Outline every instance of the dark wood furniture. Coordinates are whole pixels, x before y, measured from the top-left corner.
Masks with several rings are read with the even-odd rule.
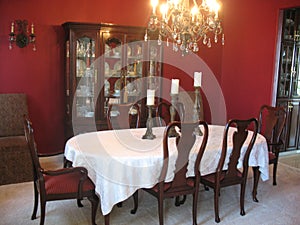
[[[148,88],[156,90],[156,95],[159,96],[161,90],[160,77],[162,73],[162,48],[158,45],[157,41],[144,41],[145,27],[134,27],[106,24],[79,23],[73,22],[68,22],[63,24],[66,35],[65,41],[66,45],[65,54],[65,77],[66,111],[66,140],[76,134],[92,131],[107,129],[107,124],[106,115],[109,104],[138,103],[141,111],[141,122],[145,124],[147,117],[147,111],[145,106],[146,100],[146,91]]]
[[[284,141],[283,147],[281,151],[300,149],[300,8],[283,9],[281,14],[282,24],[279,25],[279,37],[280,43],[279,47],[280,51],[278,70],[278,80],[277,89],[276,106],[280,106],[284,107],[287,114],[286,125],[283,131],[282,137]]]
[[[248,162],[249,156],[257,135],[258,129],[258,121],[254,118],[247,120],[239,120],[233,119],[228,122],[225,127],[223,139],[222,150],[218,165],[216,172],[207,175],[201,176],[200,181],[203,184],[214,189],[214,200],[215,218],[215,222],[220,222],[219,211],[219,201],[220,189],[224,187],[240,184],[241,185],[240,198],[240,213],[242,216],[245,215],[244,204],[244,199],[248,170]],[[242,170],[237,169],[238,161],[240,157],[242,147],[248,135],[251,135],[251,140],[245,153],[243,161],[243,166]],[[228,159],[230,160],[226,161],[228,151],[227,147],[229,139],[229,137],[233,144],[233,147]],[[228,135],[229,128],[233,126],[237,129],[231,138]],[[249,134],[249,129],[253,128],[253,132]],[[224,169],[224,165],[226,165],[226,169]]]
[[[170,109],[172,105],[171,103],[163,101],[162,101],[158,103],[156,107],[156,122],[157,126],[167,126],[168,124],[168,123],[172,122],[171,117]],[[175,106],[174,107],[174,117],[173,121],[184,121],[184,117],[185,113],[184,105],[180,102],[177,102]]]
[[[36,144],[34,140],[33,128],[31,122],[24,116],[24,127],[26,139],[30,152],[33,166],[34,182],[34,207],[31,219],[36,219],[36,216],[39,196],[40,196],[41,210],[40,225],[44,224],[45,219],[46,201],[52,201],[70,199],[77,199],[78,207],[83,207],[81,200],[86,197],[91,202],[92,206],[91,220],[93,225],[95,225],[95,217],[99,202],[99,199],[95,192],[95,186],[88,176],[86,168],[82,167],[75,167],[67,168],[56,170],[46,170],[41,167],[37,153],[37,149]]]
[[[108,129],[112,130],[117,129],[123,129],[136,128],[140,127],[140,108],[138,104],[127,103],[125,104],[110,104],[108,108],[107,117],[107,119]]]
[[[0,163],[0,185],[15,183],[25,182],[33,180],[32,167],[31,159],[29,150],[26,142],[25,137],[23,126],[23,116],[24,114],[28,115],[28,109],[27,98],[26,94],[22,93],[9,93],[5,94],[0,94]]]
[[[285,125],[286,119],[286,112],[284,108],[282,107],[273,107],[268,105],[264,105],[260,107],[259,116],[259,127],[258,132],[262,134],[266,139],[268,144],[269,154],[269,164],[273,164],[273,185],[277,184],[276,180],[276,176],[278,160],[280,149],[284,147],[283,146],[284,143],[281,136],[283,130]]]
[[[162,225],[164,224],[163,213],[164,208],[163,204],[163,200],[166,198],[181,196],[189,194],[193,194],[193,208],[192,212],[193,216],[193,225],[197,225],[197,204],[199,187],[200,177],[200,173],[199,168],[200,164],[204,151],[206,147],[208,136],[208,127],[205,121],[201,121],[194,123],[183,123],[177,121],[169,123],[164,132],[163,145],[163,166],[162,170],[160,174],[159,181],[154,187],[147,189],[142,189],[144,190],[152,195],[157,198],[158,204],[159,224]],[[174,177],[172,181],[166,181],[166,177],[169,161],[169,157],[171,154],[169,151],[169,139],[175,137],[169,137],[168,133],[173,128],[178,127],[180,130],[180,135],[176,139],[176,143],[178,155],[176,160],[174,173]],[[198,150],[197,157],[194,166],[194,172],[195,176],[187,178],[186,176],[188,163],[189,163],[189,154],[196,140],[196,136],[194,134],[195,127],[200,125],[202,128],[203,126],[204,134],[201,145]]]

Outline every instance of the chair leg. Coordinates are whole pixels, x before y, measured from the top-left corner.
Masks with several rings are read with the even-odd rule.
[[[180,196],[176,196],[175,201],[175,206],[177,206],[177,207],[185,203],[186,199],[186,195],[184,195],[182,200],[180,200]]]
[[[240,215],[244,216],[245,214],[244,205],[244,201],[245,191],[246,181],[241,184],[240,200]]]
[[[134,208],[131,210],[131,214],[135,214],[137,210],[138,206],[138,189],[133,195],[134,203]]]
[[[195,191],[193,195],[193,209],[192,213],[193,219],[193,225],[197,225],[197,205],[198,195],[198,191]]]
[[[219,206],[218,201],[219,203],[220,188],[215,188],[214,191],[214,200],[215,216],[215,222],[218,223],[220,222],[219,211]]]
[[[81,202],[82,199],[77,199],[77,203],[78,207],[83,207],[83,204]]]
[[[38,192],[36,184],[37,185],[34,181],[34,206],[32,216],[31,215],[31,220],[37,219],[36,218],[38,203],[38,199],[39,197]]]
[[[252,167],[253,172],[254,176],[253,186],[252,197],[254,202],[258,202],[257,195],[257,190],[260,174],[259,167]]]
[[[45,200],[41,198],[40,204],[41,202],[40,206],[41,204],[41,214],[40,221],[40,225],[44,225],[45,217],[45,211],[46,205],[46,201],[43,201]]]
[[[273,165],[273,185],[276,186],[277,184],[276,176],[277,170],[278,161],[277,163],[276,161]]]
[[[159,221],[159,225],[163,225],[164,224],[163,213],[163,198],[159,197],[158,200],[158,207]]]
[[[91,218],[92,222],[93,225],[96,225],[95,218],[96,220],[96,214],[99,202],[99,197],[95,194],[92,196],[88,197],[89,201],[91,202],[92,208]]]
[[[111,214],[108,214],[104,216],[105,224],[105,225],[109,225],[109,221],[110,217],[109,219],[110,215]]]

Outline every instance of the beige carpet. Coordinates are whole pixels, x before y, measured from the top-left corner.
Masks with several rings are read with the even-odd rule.
[[[252,182],[252,175],[250,172],[246,192],[245,204],[246,216],[239,216],[239,186],[221,189],[220,206],[220,216],[222,225],[252,225],[256,224],[267,225],[293,225],[300,224],[300,169],[294,168],[280,162],[278,170],[278,186],[272,186],[272,179],[265,182],[260,181],[258,191],[259,203],[253,202],[251,198]],[[38,208],[38,217],[35,221],[30,220],[33,206],[33,187],[31,182],[7,185],[0,186],[0,225],[35,225],[39,224],[39,217],[40,213]],[[135,215],[130,215],[130,210],[133,204],[132,198],[125,201],[122,208],[114,207],[111,216],[111,225],[158,225],[157,206],[156,199],[148,194],[140,191],[139,208]],[[66,201],[47,202],[45,225],[79,225],[90,224],[90,203],[86,200],[82,201],[85,207],[78,208],[75,200],[64,200]],[[189,197],[184,205],[180,207],[174,207],[174,199],[165,201],[165,225],[188,225],[192,224],[191,215],[191,198]],[[201,185],[198,203],[198,224],[208,225],[214,223],[213,198],[213,191],[204,191]],[[100,210],[98,210],[96,223],[99,225],[103,224],[103,217]],[[53,165],[47,161],[43,164],[50,167]],[[60,156],[59,163],[61,166],[62,161]]]

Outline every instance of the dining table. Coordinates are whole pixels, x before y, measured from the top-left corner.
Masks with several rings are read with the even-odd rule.
[[[125,129],[115,130],[105,130],[79,134],[69,139],[66,143],[64,153],[67,160],[72,162],[72,166],[84,166],[88,171],[88,175],[95,184],[95,191],[100,197],[100,205],[103,216],[109,215],[114,205],[123,201],[130,197],[139,189],[153,187],[158,181],[162,167],[163,159],[163,138],[165,127],[153,127],[152,132],[157,137],[152,140],[142,138],[146,131],[146,128]],[[224,126],[218,125],[209,125],[208,138],[208,142],[201,161],[199,170],[201,175],[205,175],[215,172],[221,154],[224,128]],[[258,134],[249,158],[249,166],[258,168],[260,174],[260,178],[264,181],[269,179],[268,154],[268,149],[266,140],[263,135]],[[195,160],[197,150],[201,144],[201,140],[203,136],[197,136],[196,141],[190,153],[187,176],[193,176],[194,170],[192,165]],[[250,141],[250,136],[249,134],[243,147],[237,168],[242,168],[242,163],[245,152]],[[176,158],[176,138],[169,138],[169,144],[174,154],[170,153],[170,160]],[[167,180],[173,180],[175,164],[169,163],[167,175]],[[232,148],[232,141],[229,139],[227,154],[225,164],[229,159],[230,152]],[[230,128],[229,133],[230,137],[233,133],[235,128]]]

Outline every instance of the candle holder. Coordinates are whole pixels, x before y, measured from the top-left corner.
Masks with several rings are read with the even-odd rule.
[[[195,122],[199,121],[200,117],[200,87],[195,87],[195,98],[193,110],[193,121]],[[194,131],[194,134],[200,136],[204,135],[203,134],[199,127],[200,126],[197,126]]]
[[[169,111],[170,109],[170,122],[173,122],[175,119],[176,112],[177,108],[176,106],[178,101],[178,94],[171,94],[171,105]],[[169,130],[168,137],[177,137],[180,135],[176,132],[175,127],[173,127]]]
[[[33,44],[33,51],[36,51],[36,47],[35,43],[36,39],[36,36],[34,32],[34,26],[32,23],[31,27],[31,31],[29,34],[28,29],[28,21],[26,20],[17,20],[14,22],[12,22],[11,27],[11,31],[9,34],[9,47],[10,51],[13,47],[13,45],[14,41],[19,48],[23,48],[30,44]],[[15,24],[16,26],[16,31],[18,32],[15,32]]]
[[[152,105],[148,105],[148,116],[146,124],[146,128],[147,128],[146,132],[143,136],[142,139],[147,139],[152,140],[156,138],[157,137],[153,134],[152,129],[153,126],[152,113],[153,106]]]

